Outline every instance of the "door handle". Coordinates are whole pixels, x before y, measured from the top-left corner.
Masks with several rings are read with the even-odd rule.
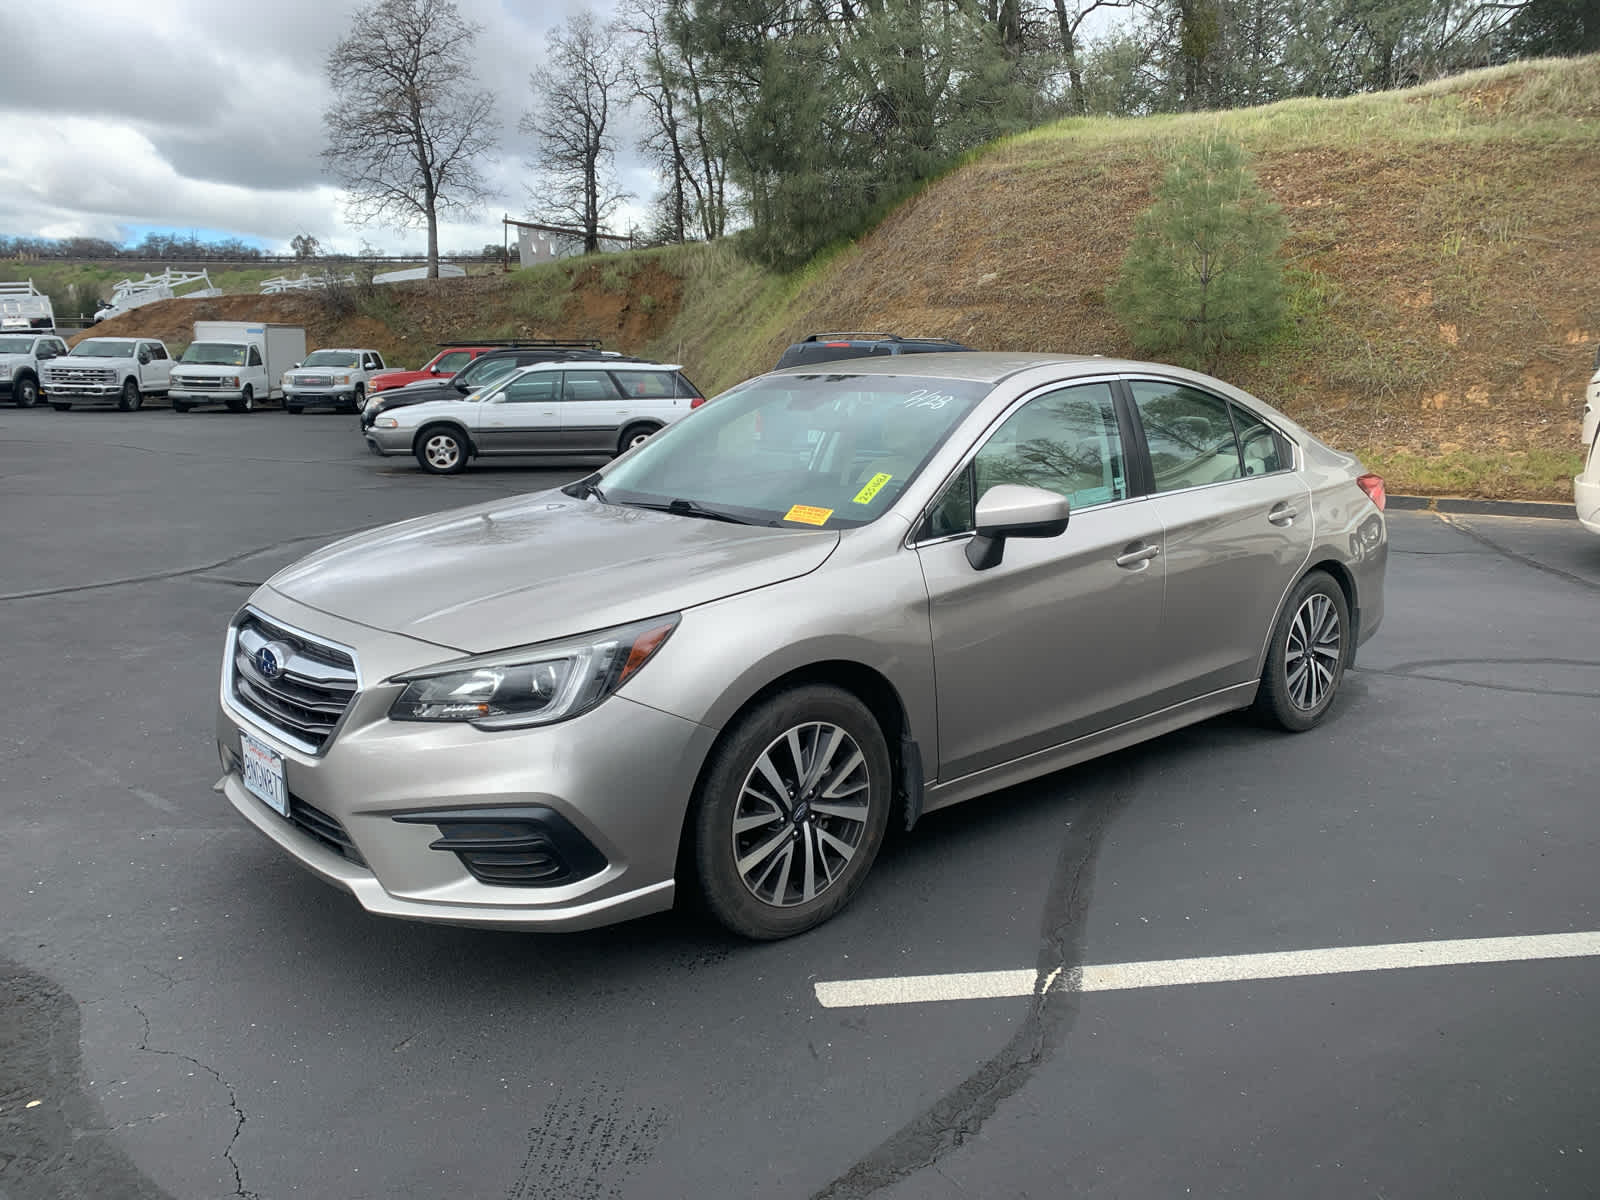
[[[1151,560],[1159,556],[1161,552],[1160,546],[1144,546],[1127,551],[1115,559],[1116,565],[1123,568],[1133,569],[1142,568]]]
[[[1268,513],[1268,521],[1278,526],[1288,526],[1299,514],[1296,507],[1283,502]]]

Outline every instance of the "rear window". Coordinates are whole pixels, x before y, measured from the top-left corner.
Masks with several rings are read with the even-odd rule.
[[[677,373],[669,371],[628,370],[611,372],[612,377],[625,397],[644,399],[657,399],[672,398],[680,394]]]

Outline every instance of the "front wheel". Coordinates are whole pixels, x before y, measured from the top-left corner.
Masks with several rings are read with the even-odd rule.
[[[420,466],[429,473],[444,474],[460,473],[466,466],[469,451],[465,436],[451,427],[435,426],[424,430],[417,438],[414,452]]]
[[[295,415],[301,415],[304,411],[304,406],[296,404],[286,404],[285,407],[288,413]]]
[[[854,695],[829,685],[808,685],[783,692],[748,712],[727,730],[709,762],[690,815],[696,882],[710,912],[729,930],[756,940],[776,940],[812,929],[845,908],[860,887],[883,841],[893,794],[892,768],[885,738],[871,711]]]
[[[1350,619],[1348,603],[1337,582],[1320,570],[1306,576],[1290,596],[1274,631],[1255,705],[1258,714],[1288,731],[1306,731],[1321,722],[1330,710],[1350,655]]]
[[[66,403],[52,402],[51,407],[54,411],[61,412],[70,411],[72,407],[72,403]]]
[[[137,382],[131,378],[125,381],[118,402],[118,408],[123,412],[136,411],[142,408],[143,402],[143,395]]]
[[[349,411],[359,414],[365,406],[365,393],[363,388],[358,387],[355,392],[353,398],[350,402],[350,406]]]
[[[192,404],[186,401],[178,400],[173,400],[171,403],[172,410],[177,413],[188,413],[193,408]]]
[[[16,405],[21,408],[29,408],[35,405],[39,397],[38,383],[33,378],[24,377],[17,380],[14,385],[14,397]]]

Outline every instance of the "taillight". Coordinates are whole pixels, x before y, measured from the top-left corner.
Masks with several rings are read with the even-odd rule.
[[[706,403],[706,399],[703,397],[692,397],[690,407],[693,409],[697,408]]]
[[[1386,494],[1384,482],[1380,475],[1369,473],[1361,476],[1355,481],[1368,496],[1380,511],[1384,511],[1386,504]]]

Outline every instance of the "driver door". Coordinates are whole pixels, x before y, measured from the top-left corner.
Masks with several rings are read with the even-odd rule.
[[[1148,500],[1130,497],[1125,451],[1126,427],[1108,382],[1057,387],[1024,400],[992,434],[929,512],[917,549],[929,594],[938,709],[939,781],[947,782],[1109,727],[1144,712],[1164,612],[1164,570],[1161,521]],[[1068,530],[1056,538],[1008,540],[999,566],[977,571],[966,558],[975,500],[999,482],[1037,486],[1068,496],[1072,510]]]
[[[490,399],[480,402],[476,438],[480,451],[485,454],[520,454],[552,449],[560,433],[561,425],[559,395],[560,373],[553,371],[531,371],[513,380]]]

